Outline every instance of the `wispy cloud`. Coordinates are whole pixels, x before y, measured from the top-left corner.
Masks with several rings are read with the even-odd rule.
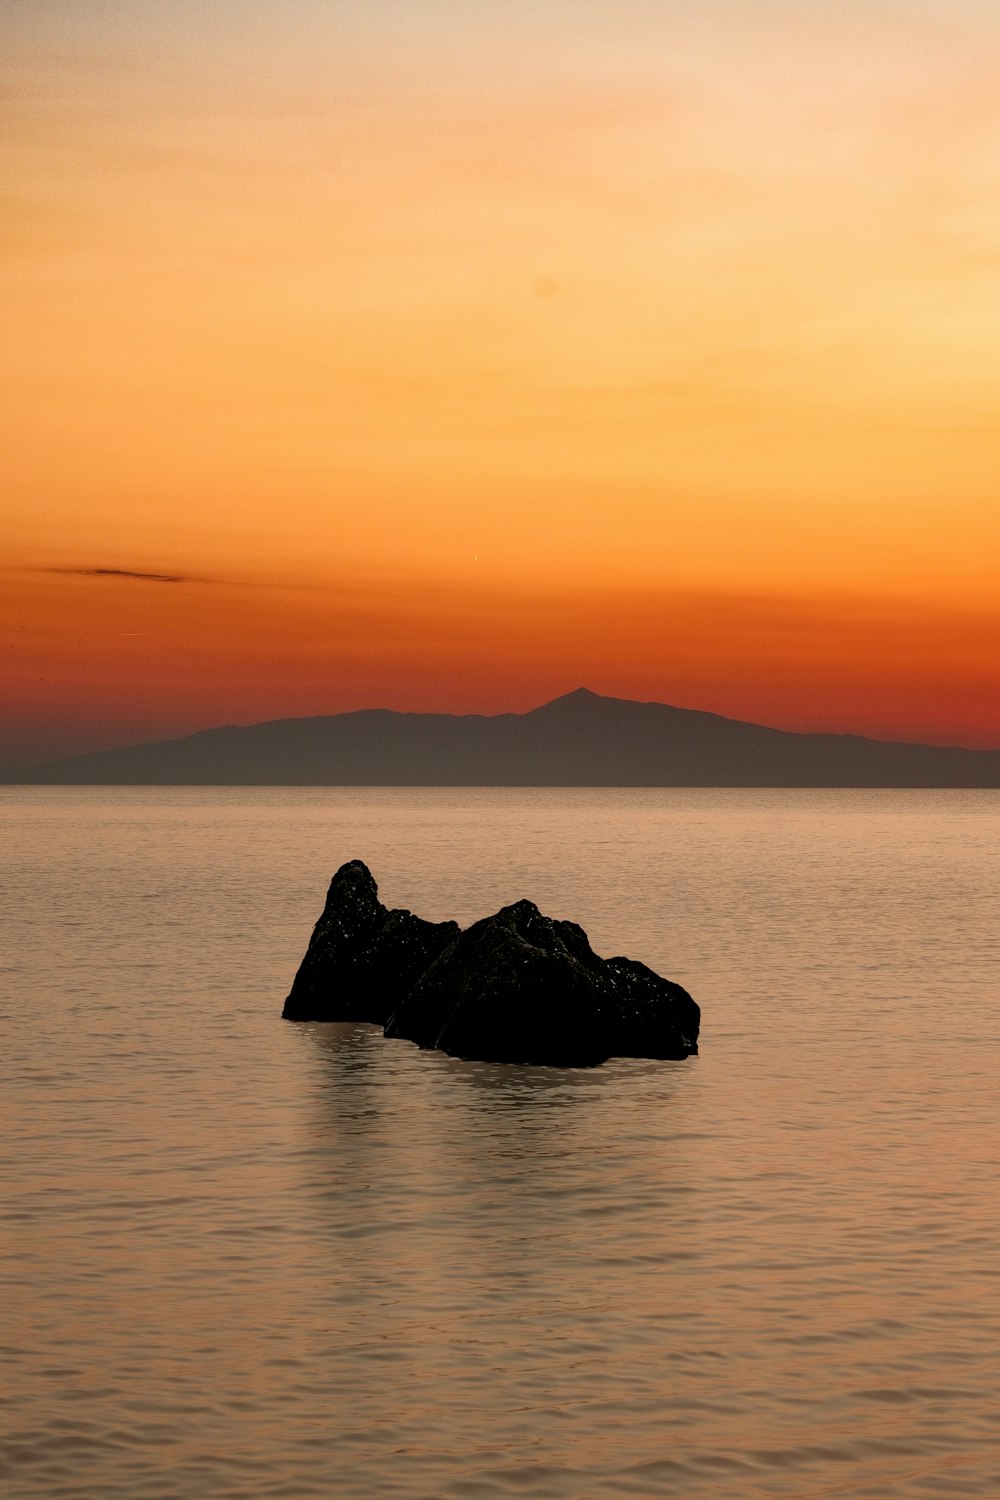
[[[231,590],[333,595],[341,599],[385,600],[402,588],[423,590],[439,599],[443,585],[437,578],[423,583],[409,571],[397,569],[366,570],[357,568],[331,581],[294,577],[229,577],[216,575],[190,574],[99,565],[22,564],[0,569],[0,573],[26,573],[45,576],[119,579],[162,584],[189,584]]]
[[[46,568],[44,571],[54,574],[101,578],[106,577],[169,584],[208,581],[187,575],[97,566],[63,566]]]

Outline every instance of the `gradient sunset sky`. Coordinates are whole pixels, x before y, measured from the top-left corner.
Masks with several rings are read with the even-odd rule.
[[[1000,744],[1000,9],[997,0],[616,0],[7,0],[4,7],[3,480],[0,639],[7,763],[262,719],[369,707],[488,712],[525,709],[579,685],[788,727],[982,746]]]

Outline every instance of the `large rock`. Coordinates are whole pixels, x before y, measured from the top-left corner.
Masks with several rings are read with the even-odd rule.
[[[383,1024],[386,1034],[468,1059],[559,1066],[594,1066],[613,1056],[684,1058],[696,1052],[700,1010],[688,992],[632,959],[597,957],[579,925],[546,917],[530,901],[520,901],[460,932],[455,923],[428,924],[406,912],[389,912],[378,902],[376,885],[366,867],[356,860],[338,871],[284,1011],[288,1019],[368,1020]]]
[[[316,925],[282,1012],[285,1019],[304,1021],[365,1021],[381,1025],[447,944],[460,934],[456,922],[430,923],[402,909],[387,909],[378,899],[377,884],[362,861],[350,861],[338,870],[331,881],[323,913]]]
[[[531,901],[521,901],[477,923],[450,943],[421,977],[389,1019],[384,1032],[461,1057],[556,1066],[593,1066],[615,1055],[681,1059],[696,1051],[700,1011],[687,992],[640,964],[625,958],[601,959],[592,950],[584,930],[574,923],[546,918]]]
[[[593,971],[594,958],[583,930],[574,924],[549,920],[530,901],[521,901],[477,923],[457,937],[427,969],[388,1020],[384,1033],[459,1056],[491,1061],[591,1067],[611,1056],[607,1028],[601,1025],[599,986]]]

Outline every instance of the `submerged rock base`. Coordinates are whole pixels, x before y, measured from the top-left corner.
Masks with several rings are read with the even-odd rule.
[[[283,1018],[300,1021],[364,1021],[383,1026],[386,1036],[406,1038],[422,1046],[466,1059],[563,1067],[595,1066],[614,1056],[679,1059],[696,1053],[701,1011],[689,993],[636,961],[621,957],[602,959],[593,952],[585,932],[575,923],[548,918],[530,901],[522,900],[462,930],[454,922],[431,923],[400,909],[389,910],[379,901],[375,880],[362,861],[351,861],[334,874],[323,910],[284,1006]]]

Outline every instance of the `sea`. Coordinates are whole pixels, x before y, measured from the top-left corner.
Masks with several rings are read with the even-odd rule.
[[[598,1500],[621,1497],[733,1500],[956,1500],[1000,1494],[1000,792],[934,791],[2,787],[3,1224],[0,1233],[3,1494],[27,1500]],[[354,857],[368,862],[387,904],[466,923],[520,897],[585,926],[597,953],[634,956],[688,988],[703,1008],[700,1054],[685,1061],[616,1060],[591,1071],[488,1065],[425,1052],[364,1025],[288,1024],[280,1010],[335,868]]]

